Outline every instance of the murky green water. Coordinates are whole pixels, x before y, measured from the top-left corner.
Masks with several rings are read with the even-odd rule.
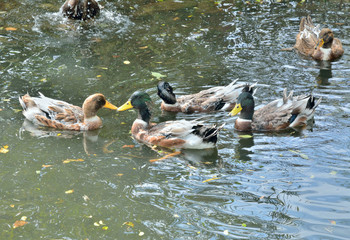
[[[349,1],[339,5],[338,1],[324,1],[300,4],[295,1],[266,1],[262,4],[249,4],[244,1],[223,1],[217,5],[210,1],[141,1],[107,0],[99,1],[104,8],[99,19],[88,23],[68,22],[57,13],[63,1],[25,0],[3,0],[0,4],[0,147],[8,145],[9,153],[0,154],[0,239],[295,239],[347,239],[349,235],[350,215],[350,175],[349,74],[350,28]],[[226,123],[225,130],[221,133],[217,149],[209,151],[187,151],[180,155],[153,163],[149,161],[164,156],[136,142],[130,137],[129,129],[137,113],[100,110],[105,125],[100,131],[74,134],[69,132],[43,131],[22,126],[24,118],[19,110],[18,96],[27,92],[34,96],[39,91],[50,97],[64,100],[79,105],[92,93],[103,92],[114,105],[120,105],[137,89],[146,90],[154,98],[153,119],[155,123],[169,119],[194,119],[203,115],[162,114],[159,108],[160,101],[156,94],[157,79],[152,76],[152,71],[166,75],[164,79],[172,83],[179,94],[191,93],[213,86],[227,84],[237,78],[244,82],[258,82],[257,104],[265,103],[279,96],[284,88],[293,89],[297,94],[311,92],[324,99],[316,112],[314,128],[298,133],[272,134],[254,133],[252,138],[242,140],[234,130],[234,119],[221,112],[203,117],[208,123]],[[278,51],[294,44],[300,17],[311,14],[315,22],[330,27],[343,42],[345,53],[341,59],[327,66],[303,59],[293,52]],[[25,226],[13,229],[13,222],[27,216]],[[79,162],[62,163],[67,159],[84,159]],[[135,148],[122,148],[133,144]]]

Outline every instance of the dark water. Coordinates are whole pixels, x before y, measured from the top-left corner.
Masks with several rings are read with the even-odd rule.
[[[99,19],[86,23],[65,21],[58,13],[62,0],[0,1],[0,147],[8,145],[8,153],[0,153],[0,239],[302,239],[348,239],[350,222],[350,149],[349,98],[350,5],[348,1],[314,1],[300,4],[296,1],[265,1],[261,4],[242,1],[220,1],[216,4],[211,1],[135,1],[109,0],[99,1],[104,8]],[[114,105],[121,105],[137,89],[148,91],[154,100],[153,117],[154,123],[170,119],[192,119],[201,117],[209,123],[226,124],[218,142],[217,150],[185,151],[180,155],[152,163],[148,160],[160,158],[163,154],[135,142],[130,136],[130,126],[136,116],[135,112],[99,111],[105,126],[99,131],[77,134],[22,127],[24,118],[19,110],[18,96],[27,92],[35,96],[39,91],[50,97],[81,105],[86,97],[95,92],[103,92]],[[313,128],[299,132],[291,132],[278,134],[254,133],[252,138],[241,138],[234,130],[234,119],[225,113],[207,115],[161,114],[155,87],[158,81],[151,72],[162,73],[165,79],[173,84],[178,94],[192,93],[213,86],[228,84],[236,78],[243,82],[258,82],[257,104],[263,104],[280,96],[285,87],[299,94],[311,92],[318,98],[322,97],[322,103],[317,109]],[[293,52],[279,51],[294,44],[300,18],[310,13],[315,22],[333,29],[336,36],[342,40],[345,54],[339,61],[327,64],[301,58]],[[23,217],[28,224],[14,229],[12,224]],[[67,159],[84,159],[79,162],[62,163]],[[134,148],[122,147],[135,144]]]

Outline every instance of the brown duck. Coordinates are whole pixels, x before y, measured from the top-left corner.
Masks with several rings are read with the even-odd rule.
[[[65,130],[74,130],[78,131],[83,130],[94,130],[100,128],[102,125],[102,120],[96,115],[97,111],[103,107],[115,110],[117,110],[117,107],[107,101],[104,95],[97,93],[90,96],[84,101],[82,108],[63,101],[45,97],[41,92],[39,97],[32,97],[27,94],[19,98],[19,101],[23,109],[23,115],[30,121],[37,125],[50,127]]]
[[[287,89],[284,90],[282,99],[278,99],[271,102],[255,111],[254,110],[255,105],[251,86],[247,85],[238,98],[235,108],[231,112],[232,117],[240,112],[240,116],[235,120],[235,128],[240,131],[277,131],[289,128],[301,128],[306,126],[309,121],[313,118],[316,107],[320,104],[321,98],[316,102],[314,97],[311,95],[306,95],[294,96],[292,91],[287,97]]]
[[[303,17],[300,23],[299,32],[296,37],[296,43],[294,47],[299,53],[306,56],[311,57],[316,60],[323,60],[330,61],[335,60],[339,58],[343,55],[344,51],[340,40],[334,37],[332,30],[328,28],[324,28],[320,31],[318,26],[315,27],[310,16],[306,17],[308,18]]]
[[[70,18],[68,19],[85,20],[83,21],[90,19],[94,18],[94,17],[99,15],[100,11],[100,7],[98,3],[94,0],[66,0],[66,2],[62,5],[61,10],[63,14],[63,16]]]

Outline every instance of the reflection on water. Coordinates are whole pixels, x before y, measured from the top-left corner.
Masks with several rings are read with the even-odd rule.
[[[320,70],[318,75],[316,78],[318,84],[320,85],[324,85],[326,86],[331,84],[328,80],[332,78],[332,63],[328,61],[321,61],[316,65],[318,66]]]

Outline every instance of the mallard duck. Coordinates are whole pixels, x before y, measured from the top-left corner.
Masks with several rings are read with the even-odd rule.
[[[303,17],[300,23],[299,32],[296,37],[296,43],[294,47],[300,54],[311,57],[316,60],[327,60],[331,61],[337,59],[342,56],[344,52],[341,41],[334,37],[332,30],[328,28],[324,28],[320,31],[318,26],[314,26],[310,16],[306,17],[308,18]]]
[[[289,128],[296,128],[305,127],[310,119],[311,120],[314,114],[316,107],[320,104],[321,98],[316,102],[314,97],[311,95],[307,95],[293,96],[293,90],[287,97],[287,89],[284,90],[282,99],[275,100],[262,107],[256,111],[254,111],[254,105],[255,107],[254,99],[252,95],[252,88],[247,84],[239,96],[235,108],[229,113],[233,116],[240,113],[240,117],[235,120],[235,128],[240,131],[274,131],[283,130]]]
[[[158,96],[163,100],[161,104],[161,109],[166,111],[175,112],[191,113],[196,112],[212,112],[221,110],[226,111],[231,111],[234,106],[235,106],[235,102],[242,89],[244,86],[244,84],[236,84],[237,80],[236,80],[226,86],[221,86],[213,87],[209,89],[201,91],[195,94],[188,95],[184,95],[177,98],[173,92],[172,86],[167,82],[159,82],[157,86],[158,90]]]
[[[202,122],[196,121],[176,120],[178,121],[168,121],[157,124],[151,124],[150,121],[151,114],[147,105],[151,100],[150,96],[146,93],[141,91],[135,91],[125,104],[118,108],[118,111],[124,111],[133,108],[139,109],[139,117],[134,122],[131,129],[132,136],[137,140],[151,146],[155,145],[160,147],[180,149],[203,149],[215,147],[218,133],[222,126],[221,127],[211,126],[205,126]]]
[[[97,111],[103,107],[115,110],[118,108],[107,101],[104,95],[97,93],[90,96],[85,100],[82,107],[75,106],[63,101],[53,99],[46,97],[41,93],[39,93],[40,97],[32,97],[27,94],[19,98],[19,101],[23,109],[23,114],[27,119],[35,124],[64,130],[74,130],[78,131],[83,130],[92,130],[100,128],[102,125],[102,120],[96,115]]]
[[[82,20],[86,20],[91,19],[98,15],[100,11],[100,7],[98,3],[94,0],[66,0],[66,2],[62,5],[61,10],[63,14],[63,16],[67,17],[70,19]]]

